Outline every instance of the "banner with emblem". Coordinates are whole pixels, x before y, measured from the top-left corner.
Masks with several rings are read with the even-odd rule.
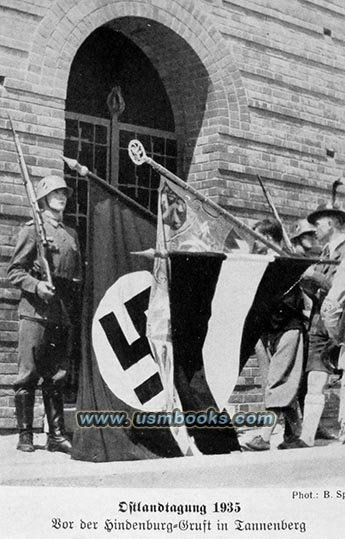
[[[153,354],[159,367],[166,391],[166,409],[171,412],[176,408],[187,410],[182,402],[199,402],[198,393],[209,394],[202,406],[206,410],[212,406],[216,407],[216,403],[205,380],[199,378],[198,384],[192,388],[186,383],[181,384],[175,373],[174,358],[176,354],[172,342],[171,305],[169,298],[169,290],[170,262],[165,254],[176,251],[201,252],[224,252],[227,240],[236,249],[248,247],[247,242],[242,242],[231,224],[220,214],[201,201],[194,195],[165,178],[161,176],[158,201],[158,214],[156,252],[153,274],[153,279],[147,316],[147,334]],[[213,429],[211,434],[205,430],[203,439],[210,443],[202,443],[202,452],[226,452],[230,449],[238,448],[235,432],[231,431],[217,432]],[[188,430],[184,427],[177,427],[171,431],[184,453],[197,454],[201,431],[193,429],[193,437],[188,435]],[[218,446],[213,445],[217,435],[221,441]],[[193,286],[188,275],[184,275],[186,282]],[[190,339],[190,345],[193,346],[194,339]],[[199,440],[195,447],[194,438]],[[201,358],[196,357],[195,365]]]
[[[137,412],[172,411],[177,408],[184,412],[201,412],[209,408],[221,409],[236,382],[239,369],[245,362],[264,328],[275,298],[295,283],[305,268],[305,262],[282,261],[242,254],[239,247],[227,256],[221,252],[232,234],[232,226],[216,226],[217,216],[205,216],[205,211],[195,211],[196,205],[171,186],[162,191],[158,231],[155,218],[105,182],[92,180],[89,189],[89,237],[82,323],[82,360],[77,405],[77,418],[83,414],[85,423],[76,427],[73,439],[73,458],[90,461],[133,460],[210,453],[228,453],[239,448],[235,429],[187,427],[163,428],[133,425],[132,419]],[[129,421],[120,425],[103,424],[100,420],[112,418],[116,412],[124,414]],[[133,251],[151,253],[151,257],[133,255]],[[154,245],[158,256],[153,267]],[[92,416],[98,423],[87,423]],[[167,258],[167,246],[169,250],[170,264]]]
[[[115,412],[123,412],[130,421],[130,426],[124,425],[120,428],[103,427],[102,423],[76,427],[73,440],[73,458],[90,461],[130,460],[200,454],[199,445],[205,453],[225,453],[239,449],[235,429],[197,429],[198,445],[183,425],[166,428],[132,427],[132,416],[138,411],[150,412],[162,410],[172,412],[174,408],[188,412],[182,402],[198,401],[203,382],[192,387],[173,379],[174,375],[171,334],[164,329],[159,354],[146,334],[151,319],[147,314],[153,279],[153,257],[137,256],[133,252],[148,252],[156,243],[156,223],[154,218],[138,207],[116,190],[102,182],[92,181],[90,185],[90,200],[88,261],[84,295],[82,345],[82,358],[77,405],[77,416],[91,417],[95,413],[109,418]],[[207,406],[218,407],[210,393]],[[169,310],[169,300],[165,305]]]
[[[153,274],[153,280],[148,311],[147,335],[167,391],[167,409],[171,411],[176,408],[180,408],[198,411],[198,402],[200,408],[202,395],[203,409],[218,406],[205,378],[199,377],[197,385],[192,388],[187,378],[176,376],[175,368],[176,359],[179,355],[177,351],[182,346],[193,349],[194,343],[198,348],[200,341],[200,335],[194,336],[183,343],[172,342],[172,334],[171,311],[174,307],[169,291],[175,290],[171,277],[171,263],[164,253],[179,252],[220,253],[230,249],[249,251],[249,244],[240,238],[233,226],[225,217],[194,195],[161,175],[158,202],[158,214],[156,252]],[[195,452],[194,438],[205,453],[224,452],[238,447],[235,433],[231,430],[222,432],[212,429],[212,433],[198,429],[187,429],[193,434],[190,438],[185,429],[179,428],[172,432],[181,447],[187,447],[190,454]],[[194,373],[202,368],[202,357],[198,352],[193,363]],[[196,285],[190,275],[182,273],[188,291]],[[210,294],[208,301],[212,300],[214,285],[208,290],[204,290],[205,298]],[[188,312],[191,298],[185,295],[184,306]],[[201,307],[198,301],[193,317]],[[195,322],[190,320],[190,327]],[[218,439],[218,445],[213,442]],[[206,257],[206,261],[212,261]],[[217,267],[217,256],[215,262]]]
[[[158,367],[153,358],[146,336],[146,312],[149,296],[153,261],[146,258],[132,255],[132,251],[142,251],[152,247],[156,239],[156,224],[154,218],[104,182],[92,180],[90,184],[89,246],[87,257],[87,268],[84,292],[82,343],[82,359],[77,404],[77,414],[99,412],[124,412],[129,419],[136,410],[160,410],[164,401],[164,391]],[[81,428],[77,425],[73,439],[73,458],[90,461],[132,460],[181,455],[181,451],[168,429],[109,427],[103,429],[101,425]]]

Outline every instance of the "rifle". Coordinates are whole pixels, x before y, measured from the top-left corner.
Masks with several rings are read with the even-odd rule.
[[[41,214],[41,210],[38,204],[32,182],[31,182],[23,154],[19,138],[15,130],[11,116],[8,111],[7,112],[14,140],[17,153],[18,161],[21,171],[23,181],[29,203],[31,207],[32,214],[36,233],[38,258],[41,269],[43,279],[48,282],[51,288],[54,289],[48,257],[48,241]]]
[[[269,192],[268,191],[265,186],[260,175],[256,174],[266,199],[273,213],[275,218],[280,225],[282,230],[283,239],[286,247],[289,253],[294,253],[295,251],[293,246],[291,242],[285,229],[281,219]]]

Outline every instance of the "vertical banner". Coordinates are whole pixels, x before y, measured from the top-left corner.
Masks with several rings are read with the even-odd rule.
[[[208,384],[203,374],[203,348],[212,311],[212,301],[223,262],[226,256],[220,253],[176,253],[169,254],[171,265],[171,277],[169,285],[174,363],[174,381],[184,410],[196,412],[210,408],[217,409],[216,401]],[[201,452],[206,454],[217,453],[228,453],[239,449],[236,431],[233,427],[225,428],[207,428],[187,427],[190,435],[194,437],[196,443]],[[219,377],[227,384],[220,370]]]
[[[195,299],[188,296],[178,297],[172,293],[175,289],[175,280],[183,279],[187,287],[194,286],[187,271],[182,273],[171,271],[169,260],[160,254],[183,251],[204,253],[223,252],[227,243],[237,250],[245,244],[248,250],[248,244],[239,238],[232,225],[220,214],[186,190],[162,177],[159,192],[156,254],[154,269],[154,280],[151,292],[148,314],[148,336],[166,388],[168,411],[177,407],[198,412],[213,406],[215,402],[207,387],[208,397],[204,403],[188,408],[190,402],[198,403],[194,396],[198,389],[190,386],[189,382],[180,384],[181,378],[176,372],[178,352],[182,345],[192,350],[199,345],[199,335],[190,334],[179,335],[176,330],[177,319],[172,319],[171,312],[177,308],[176,302],[180,302],[184,310],[189,313],[189,303]],[[173,429],[174,435],[184,453],[197,454],[197,447],[204,452],[227,452],[231,449],[238,449],[237,439],[233,445],[228,444],[227,433],[219,444],[203,443],[202,439],[211,441],[211,437],[200,437],[200,430],[187,430],[198,438],[195,448],[194,436],[188,436],[185,426]],[[197,354],[190,359],[193,369],[200,370],[203,355]],[[198,316],[204,307],[203,302],[198,297],[194,309]],[[211,288],[205,292],[205,297],[211,300],[214,291],[213,282]],[[171,330],[179,337],[172,342]],[[187,325],[193,325],[193,320],[187,319]],[[212,432],[212,439],[219,434],[218,432]],[[232,438],[236,440],[236,434],[232,431]],[[211,347],[215,344],[211,341]]]
[[[284,297],[295,287],[299,287],[299,282],[303,273],[314,262],[310,259],[306,258],[280,257],[276,257],[267,267],[257,288],[252,305],[248,313],[244,324],[241,344],[239,372],[240,372],[251,354],[253,354],[256,343],[268,326],[271,314],[279,305]]]
[[[146,338],[146,316],[151,282],[152,260],[130,254],[134,251],[142,251],[154,246],[156,239],[156,225],[153,219],[114,189],[93,180],[90,184],[90,208],[88,260],[84,292],[82,344],[82,358],[77,405],[77,412],[91,412],[86,418],[99,411],[125,412],[129,420],[135,410],[153,402],[157,405],[163,395],[163,387]],[[92,425],[77,426],[73,439],[73,458],[92,461],[131,460],[153,458],[160,456],[180,456],[181,452],[168,429],[141,429],[124,426],[112,428]],[[92,326],[95,343],[91,342]]]
[[[227,405],[238,379],[241,344],[245,321],[266,268],[273,258],[269,256],[249,255],[235,252],[228,255],[222,265],[212,302],[212,315],[209,321],[207,333],[203,348],[205,375],[220,410]]]

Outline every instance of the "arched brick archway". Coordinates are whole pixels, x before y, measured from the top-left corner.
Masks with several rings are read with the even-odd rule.
[[[190,181],[209,179],[217,177],[221,159],[226,149],[219,139],[219,128],[224,132],[233,132],[237,130],[246,130],[250,121],[246,95],[240,73],[228,49],[226,42],[216,27],[211,16],[201,9],[197,1],[176,0],[172,2],[154,4],[145,0],[128,1],[101,0],[98,5],[80,0],[72,6],[68,0],[57,0],[38,26],[28,60],[28,68],[26,72],[26,84],[32,91],[54,98],[64,107],[70,68],[76,52],[88,35],[100,26],[111,23],[126,34],[129,20],[149,21],[161,31],[162,36],[180,50],[178,58],[171,52],[174,47],[170,47],[170,55],[168,63],[165,46],[158,47],[149,42],[149,32],[144,36],[126,35],[139,45],[155,66],[166,88],[174,113],[177,133],[184,144],[184,177]],[[191,74],[194,67],[195,79],[184,88],[182,82],[187,69]],[[199,108],[197,121],[190,113],[194,107],[193,99]],[[175,57],[173,73],[169,70]]]

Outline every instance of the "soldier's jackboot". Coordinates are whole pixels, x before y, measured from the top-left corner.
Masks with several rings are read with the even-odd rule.
[[[71,453],[72,447],[70,440],[66,436],[64,430],[63,401],[63,396],[60,390],[53,388],[48,390],[44,389],[42,391],[45,410],[47,418],[49,429],[46,446],[45,445],[46,450],[53,452],[57,451],[69,454]]]
[[[302,422],[295,402],[293,405],[286,407],[282,408],[283,415],[285,420],[284,441],[278,445],[278,449],[287,449],[291,447],[296,447],[296,443],[300,442],[299,437],[301,432],[302,426]]]
[[[15,393],[15,404],[17,421],[19,432],[19,440],[16,449],[24,452],[34,452],[33,437],[33,429],[32,431],[34,408],[35,394],[34,390],[20,389]]]
[[[302,428],[302,421],[299,413],[296,404],[286,407],[282,408],[282,410],[285,420],[286,425],[288,425],[286,430],[291,433],[290,436],[290,440],[299,438]],[[285,435],[284,438],[285,440]]]

